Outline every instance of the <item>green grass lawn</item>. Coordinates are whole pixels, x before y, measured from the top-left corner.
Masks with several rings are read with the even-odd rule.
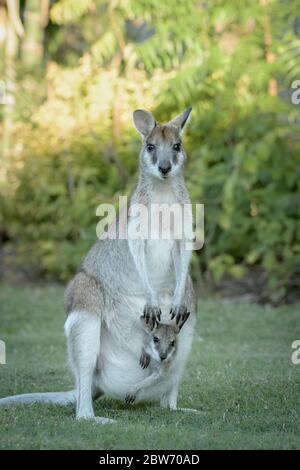
[[[39,405],[0,408],[0,449],[222,449],[300,449],[300,367],[291,363],[291,343],[296,339],[300,339],[300,322],[299,305],[277,308],[263,307],[243,302],[224,301],[210,299],[199,303],[198,323],[193,348],[185,375],[180,388],[179,406],[196,408],[204,412],[200,415],[163,411],[155,404],[148,403],[130,406],[108,398],[100,399],[95,405],[95,414],[116,419],[118,424],[102,426],[89,422],[77,422],[74,418],[74,407],[43,406]],[[73,382],[67,363],[65,339],[63,333],[64,314],[62,304],[63,288],[55,286],[39,287],[19,287],[0,285],[0,338],[6,342],[7,365],[0,365],[0,396],[26,392],[66,390],[73,386]]]

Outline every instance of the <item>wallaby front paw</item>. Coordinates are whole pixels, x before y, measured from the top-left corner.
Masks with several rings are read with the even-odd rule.
[[[150,363],[150,359],[151,359],[149,354],[143,352],[141,355],[140,360],[140,365],[142,369],[146,369],[149,365]]]
[[[190,312],[188,312],[187,307],[184,305],[179,305],[181,306],[176,306],[172,307],[170,313],[172,321],[175,317],[176,321],[176,323],[179,327],[180,329],[187,320],[190,314]]]
[[[143,311],[143,315],[145,319],[145,323],[152,329],[154,329],[160,321],[161,317],[161,310],[159,307],[153,306],[146,304]]]
[[[125,397],[125,403],[128,404],[132,404],[136,399],[136,395],[133,393],[128,393]]]

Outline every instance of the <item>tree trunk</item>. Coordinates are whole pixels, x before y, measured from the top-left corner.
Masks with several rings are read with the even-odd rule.
[[[271,49],[272,45],[272,38],[270,20],[267,9],[268,5],[268,0],[258,0],[262,8],[263,12],[264,45],[265,53],[265,59],[268,64],[272,64],[275,58],[274,54]],[[270,78],[268,86],[268,94],[271,96],[276,96],[278,93],[277,86],[277,82],[275,78]]]
[[[5,67],[5,37],[6,27],[7,15],[5,5],[4,5],[0,3],[0,80],[3,80]]]
[[[10,154],[11,135],[13,124],[13,112],[15,97],[15,95],[16,62],[18,53],[18,37],[14,21],[8,9],[6,16],[6,25],[5,32],[6,30],[5,43],[5,70],[4,74],[5,78],[5,100],[3,112],[3,157],[4,171],[5,173],[6,161],[6,157]],[[15,11],[19,11],[19,0],[14,0],[14,5]]]
[[[39,67],[42,63],[44,48],[43,42],[44,36],[45,10],[48,10],[49,5],[47,4],[45,9],[45,1],[37,0],[26,0],[24,19],[25,27],[25,36],[22,47],[22,61],[27,68]]]

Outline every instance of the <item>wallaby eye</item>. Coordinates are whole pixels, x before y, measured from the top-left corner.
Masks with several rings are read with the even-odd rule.
[[[173,145],[173,149],[176,151],[180,151],[181,147],[181,143],[177,143]]]
[[[172,341],[171,342],[170,344],[172,348],[173,347],[175,346],[175,341],[174,340]]]
[[[159,338],[155,336],[154,335],[153,340],[156,344],[157,343],[159,342]]]
[[[155,148],[156,147],[152,144],[147,144],[146,148],[148,152],[152,152]]]

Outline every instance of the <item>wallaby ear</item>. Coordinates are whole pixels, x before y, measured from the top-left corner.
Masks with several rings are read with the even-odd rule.
[[[154,118],[151,113],[143,110],[135,110],[133,114],[133,116],[134,124],[138,132],[144,137],[145,137],[150,134],[151,131],[155,128],[156,124],[156,122]]]
[[[168,122],[168,125],[171,125],[177,127],[179,130],[180,134],[182,134],[184,129],[186,126],[188,122],[192,111],[192,107],[190,107],[182,113],[175,117],[175,118]]]

